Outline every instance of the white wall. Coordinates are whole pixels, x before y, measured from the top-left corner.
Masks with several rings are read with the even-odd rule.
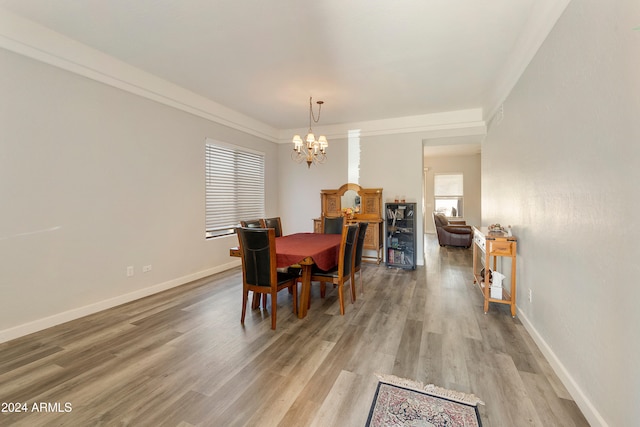
[[[640,197],[637,186],[640,179],[640,31],[634,30],[640,23],[640,2],[633,0],[606,2],[599,0],[573,0],[504,104],[504,120],[491,126],[482,150],[482,218],[485,225],[494,222],[513,224],[518,239],[518,303],[519,315],[560,375],[592,425],[626,426],[637,425],[640,418],[638,399],[640,395],[640,312],[636,306],[640,299],[638,233],[633,214],[640,211]],[[530,304],[525,296],[529,288],[534,294]]]
[[[435,233],[435,228],[431,214],[434,209],[434,175],[440,173],[463,173],[464,209],[463,218],[468,225],[477,226],[481,226],[481,158],[479,153],[472,155],[461,155],[425,157],[424,162],[424,167],[429,169],[426,174],[425,197],[425,231],[428,233]]]
[[[336,189],[347,182],[347,139],[331,139],[330,141],[326,163],[319,165],[312,164],[308,169],[306,162],[298,164],[291,159],[292,144],[279,144],[278,151],[280,168],[278,173],[280,196],[279,214],[282,220],[283,230],[286,234],[298,232],[313,232],[313,219],[321,216],[321,202],[320,193],[322,189]]]
[[[423,166],[422,151],[422,136],[416,133],[392,135],[361,137],[361,185],[365,187],[383,187],[383,204],[387,202],[393,202],[395,197],[404,195],[406,202],[415,202],[417,207],[416,214],[416,230],[417,246],[416,261],[417,265],[423,265],[423,228],[421,219],[423,214],[422,209],[422,170]]]
[[[277,148],[275,144],[40,62],[0,49],[1,92],[0,131],[0,257],[2,261],[0,271],[0,337],[1,341],[222,270],[239,262],[229,258],[228,248],[237,242],[235,236],[207,241],[204,237],[204,141],[206,137],[249,147],[266,153],[267,212],[278,212]],[[131,264],[135,269],[134,277],[126,277],[125,270]],[[142,265],[152,265],[152,271],[142,274]]]
[[[285,233],[313,231],[313,218],[319,218],[321,211],[320,190],[337,188],[348,182],[347,142],[346,134],[344,139],[330,139],[327,163],[320,165],[312,165],[310,169],[304,164],[296,164],[290,159],[291,145],[282,143],[279,149],[280,176],[280,210]],[[422,140],[425,135],[407,134],[376,136],[364,136],[360,138],[360,186],[367,188],[383,188],[383,202],[392,201],[395,195],[405,195],[407,202],[416,202],[421,216],[422,180]],[[423,264],[422,238],[418,238],[418,250],[417,257],[419,265]],[[421,236],[423,229],[421,222],[418,226],[417,235]]]

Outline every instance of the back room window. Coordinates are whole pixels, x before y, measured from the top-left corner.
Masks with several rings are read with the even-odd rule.
[[[435,199],[434,201],[435,211],[439,213],[443,213],[448,217],[463,217],[464,212],[463,199],[463,174],[459,173],[452,173],[450,174],[436,174],[434,177],[434,193]]]

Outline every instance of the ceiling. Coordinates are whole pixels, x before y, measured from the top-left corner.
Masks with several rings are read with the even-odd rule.
[[[206,98],[277,129],[301,128],[307,125],[309,96],[324,102],[320,124],[327,125],[386,119],[478,108],[486,113],[496,108],[505,92],[503,83],[509,70],[522,70],[552,26],[539,24],[550,21],[548,11],[554,0],[406,0],[386,1],[364,0],[214,0],[0,0],[1,8],[55,31]],[[526,44],[534,33],[539,40],[534,50]],[[527,49],[529,58],[514,62]]]
[[[484,137],[483,135],[467,135],[469,136],[455,137],[449,137],[429,139],[423,141],[423,153],[425,157],[459,156],[475,155],[481,153],[481,144]]]

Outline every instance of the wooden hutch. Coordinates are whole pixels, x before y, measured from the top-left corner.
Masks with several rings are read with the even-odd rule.
[[[370,222],[365,235],[364,249],[368,251],[375,251],[375,256],[371,256],[364,252],[363,260],[372,261],[378,264],[382,261],[383,243],[382,194],[382,188],[362,188],[358,184],[348,183],[343,185],[339,189],[321,190],[321,217],[314,219],[314,232],[318,233],[322,231],[322,216],[330,217],[347,216],[347,223]],[[352,215],[346,215],[343,209],[352,208],[354,212]]]

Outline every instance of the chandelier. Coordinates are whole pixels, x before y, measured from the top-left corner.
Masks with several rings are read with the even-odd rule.
[[[309,169],[312,163],[321,164],[326,161],[326,152],[328,145],[328,141],[324,135],[320,135],[317,141],[311,127],[312,119],[314,123],[319,123],[321,108],[324,102],[322,101],[316,101],[319,106],[318,111],[318,117],[316,120],[312,106],[312,97],[310,97],[309,104],[309,130],[304,142],[300,135],[295,135],[292,141],[294,145],[293,152],[291,156],[293,160],[299,163],[305,160]]]

